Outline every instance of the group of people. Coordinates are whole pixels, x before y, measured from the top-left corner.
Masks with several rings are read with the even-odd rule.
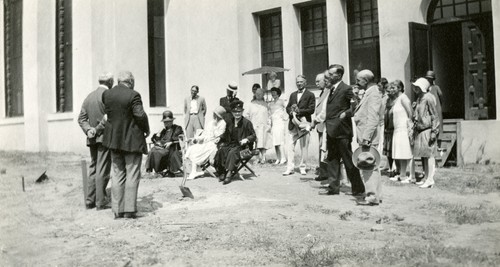
[[[388,157],[390,169],[394,160],[398,175],[390,179],[407,183],[414,181],[415,175],[413,158],[421,156],[426,178],[419,187],[429,188],[434,185],[435,160],[434,154],[441,123],[438,108],[440,89],[433,84],[436,75],[432,72],[414,82],[412,87],[418,99],[412,105],[404,92],[404,84],[399,80],[377,83],[371,70],[363,70],[357,73],[355,86],[350,86],[342,82],[344,66],[335,64],[316,76],[315,84],[321,90],[318,98],[306,88],[307,80],[302,74],[296,77],[296,90],[290,94],[287,104],[280,97],[282,93],[279,81],[273,73],[265,91],[256,83],[252,88],[253,98],[245,110],[243,101],[236,97],[238,85],[231,81],[226,88],[226,96],[220,98],[219,105],[215,108],[210,122],[205,123],[207,108],[206,100],[199,93],[199,86],[191,86],[191,95],[184,100],[184,125],[176,125],[173,112],[167,109],[162,115],[163,128],[152,136],[149,146],[145,140],[150,134],[148,117],[144,111],[140,94],[134,90],[134,77],[130,71],[119,72],[117,79],[118,84],[114,86],[114,76],[108,72],[99,76],[99,87],[88,95],[82,105],[78,120],[80,126],[86,135],[91,157],[90,172],[85,205],[89,209],[103,209],[107,207],[106,187],[113,167],[111,207],[116,218],[135,218],[137,210],[137,194],[141,171],[142,154],[147,154],[146,171],[171,177],[188,170],[183,169],[183,160],[188,159],[192,167],[189,180],[202,175],[209,165],[214,167],[220,182],[228,185],[238,174],[238,168],[241,160],[251,158],[254,150],[258,152],[258,162],[266,163],[266,150],[274,146],[276,154],[275,164],[287,164],[283,176],[295,173],[295,146],[300,143],[300,155],[299,170],[302,175],[307,173],[308,149],[311,129],[316,129],[319,139],[319,175],[315,180],[329,180],[327,190],[319,194],[337,195],[340,191],[341,163],[351,184],[351,194],[357,198],[360,205],[378,205],[382,202],[381,187],[379,140],[383,141],[383,153]],[[359,148],[353,151],[351,143],[355,132]],[[410,177],[405,176],[410,165]],[[265,99],[270,92],[271,98]]]

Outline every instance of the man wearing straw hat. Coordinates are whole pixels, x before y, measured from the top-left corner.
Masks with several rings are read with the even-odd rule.
[[[173,123],[175,119],[172,112],[169,110],[163,111],[163,117],[161,121],[164,123],[164,128],[158,133],[153,135],[151,139],[154,145],[148,155],[145,166],[146,168],[146,172],[150,172],[153,170],[158,174],[160,174],[164,177],[175,177],[175,173],[179,172],[182,165],[182,155],[180,149],[179,136],[183,134],[182,127]],[[166,169],[166,172],[162,171]]]
[[[236,97],[237,93],[238,87],[236,82],[232,81],[230,81],[226,90],[226,96],[221,98],[220,99],[219,104],[226,109],[226,113],[224,115],[224,119],[226,123],[230,123],[233,118],[231,107],[231,103],[240,100]]]

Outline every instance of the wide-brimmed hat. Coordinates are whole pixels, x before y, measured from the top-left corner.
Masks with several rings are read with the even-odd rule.
[[[176,119],[173,117],[173,113],[169,110],[167,110],[163,112],[163,117],[161,121],[164,122],[168,121],[172,121]]]
[[[426,72],[425,78],[428,78],[434,80],[436,79],[436,77],[435,73],[431,70],[430,70]]]
[[[223,116],[226,112],[225,108],[221,106],[219,106],[215,108],[214,112],[219,118],[223,118]]]
[[[418,78],[413,84],[414,86],[418,86],[423,92],[428,92],[430,85],[429,81],[425,78]]]
[[[368,148],[360,146],[359,148],[358,148],[353,152],[352,159],[353,164],[359,169],[362,170],[366,170],[368,171],[376,169],[379,166],[381,158],[379,153],[378,150],[371,146]]]
[[[238,87],[236,82],[232,81],[230,82],[229,83],[227,89],[228,90],[232,91],[233,92],[237,92]]]
[[[230,107],[231,107],[231,111],[242,111],[244,110],[243,105],[244,107],[244,103],[242,101],[238,100],[231,102]]]

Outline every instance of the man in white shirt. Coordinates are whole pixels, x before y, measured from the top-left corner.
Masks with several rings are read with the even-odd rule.
[[[201,96],[198,95],[199,91],[199,87],[196,85],[191,86],[191,95],[185,99],[184,106],[184,112],[185,126],[186,134],[187,138],[193,138],[195,133],[199,129],[204,129],[206,111],[207,109],[205,99]]]

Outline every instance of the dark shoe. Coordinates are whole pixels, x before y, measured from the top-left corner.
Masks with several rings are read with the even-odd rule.
[[[88,203],[84,206],[86,206],[86,209],[92,209],[96,207],[95,203]]]
[[[361,201],[357,201],[358,206],[359,205],[366,206],[375,206],[379,205],[379,202],[372,202],[365,200],[359,200]]]
[[[340,194],[340,190],[336,190],[328,189],[324,191],[321,191],[317,194],[322,195],[338,195]]]
[[[316,181],[323,181],[328,179],[328,177],[321,177],[319,176],[313,179]]]
[[[117,219],[124,218],[124,213],[114,213],[114,219]]]
[[[204,163],[200,166],[202,169],[203,170],[207,169],[210,165],[210,162],[208,161]]]
[[[223,182],[223,185],[227,185],[227,184],[231,183],[231,177],[226,177]]]
[[[110,207],[105,205],[103,206],[96,206],[96,210],[103,210],[111,208]]]
[[[170,171],[166,171],[161,173],[162,177],[166,177],[171,178],[176,177],[174,173]]]
[[[221,174],[220,176],[219,174],[218,180],[219,178],[219,182],[223,182],[225,180],[226,176],[225,174]]]
[[[137,217],[135,212],[125,212],[124,214],[124,218],[131,219],[136,219]]]

